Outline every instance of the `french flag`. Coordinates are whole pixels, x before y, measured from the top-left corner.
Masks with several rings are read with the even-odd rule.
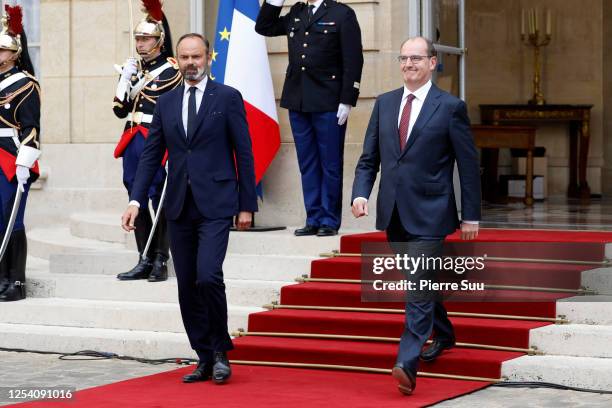
[[[260,9],[258,0],[224,0],[219,2],[219,7],[215,43],[212,53],[211,79],[233,87],[240,91],[244,100],[248,124],[251,137],[255,166],[256,182],[259,183],[280,147],[280,131],[265,38],[255,32],[255,22]]]

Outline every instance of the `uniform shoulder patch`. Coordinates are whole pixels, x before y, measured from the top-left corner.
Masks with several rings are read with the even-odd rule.
[[[179,67],[178,63],[176,59],[171,57],[168,57],[167,60],[167,62],[171,64],[174,69],[178,70],[179,68]]]

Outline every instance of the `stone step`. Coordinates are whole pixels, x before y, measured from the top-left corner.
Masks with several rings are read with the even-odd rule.
[[[303,256],[248,255],[238,254],[227,254],[223,267],[225,279],[241,279],[267,281],[280,281],[293,282],[295,278],[309,273],[311,262],[318,258]],[[104,252],[88,252],[51,254],[49,261],[50,272],[60,274],[101,274],[114,276],[118,273],[130,270],[136,263],[138,259],[137,251],[117,250]],[[169,276],[175,276],[172,259],[168,262]]]
[[[109,352],[132,357],[153,359],[168,358],[197,358],[196,354],[191,349],[186,335],[182,333],[91,328],[22,324],[0,323],[0,348],[17,348],[31,350],[70,353],[85,350],[93,350],[103,352]]]
[[[595,296],[576,296],[558,300],[556,306],[557,315],[565,317],[572,323],[579,324],[604,325],[612,325],[612,296],[597,295]]]
[[[125,231],[120,227],[121,213],[77,213],[70,216],[70,230],[71,234],[77,237],[115,243],[126,244],[133,242],[132,234]]]
[[[597,294],[602,295],[607,295],[612,296],[612,268],[598,268],[593,270],[583,271],[581,275],[581,282],[584,287],[588,289],[594,290]]]
[[[81,299],[138,302],[151,302],[174,303],[178,302],[176,278],[170,277],[167,281],[151,283],[145,280],[131,281],[120,281],[113,277],[106,275],[31,273],[28,277],[27,291],[29,296],[34,297]],[[259,307],[272,301],[279,299],[280,288],[288,282],[225,279],[227,303],[238,306],[252,306]]]
[[[45,259],[49,259],[51,254],[66,253],[75,254],[79,253],[90,254],[102,253],[112,251],[127,251],[124,245],[117,243],[109,243],[94,239],[82,238],[71,235],[69,226],[51,226],[42,228],[35,228],[27,232],[28,240],[28,253],[32,256]]]
[[[119,217],[126,208],[128,201],[127,194],[124,187],[118,188],[74,188],[68,187],[57,188],[46,185],[43,189],[31,191],[28,198],[27,215],[26,219],[27,225],[36,226],[47,226],[60,224],[69,225],[71,213],[79,212],[103,212],[115,214]],[[47,182],[58,179],[54,171]]]
[[[285,230],[265,232],[241,232],[235,231],[230,234],[228,253],[251,254],[264,255],[268,254],[275,255],[317,256],[323,252],[328,252],[339,247],[339,237],[295,237],[293,232],[296,227],[291,227]],[[70,216],[70,230],[72,234],[80,238],[91,239],[123,244],[133,249],[133,238],[120,229],[120,219],[121,213],[96,213],[78,213]],[[347,230],[342,233],[352,232]]]
[[[298,237],[294,236],[294,230],[300,227],[289,227],[285,230],[280,231],[262,232],[234,231],[230,235],[228,253],[252,254],[261,255],[267,254],[291,256],[311,256],[318,257],[321,253],[330,252],[340,247],[340,240],[339,236],[325,237],[308,236]],[[352,232],[347,230],[341,232],[345,234]]]
[[[612,356],[612,326],[606,326],[579,324],[566,324],[562,325],[550,325],[530,330],[530,345],[547,355],[575,356],[576,357],[588,357],[611,358]]]
[[[555,356],[523,356],[502,363],[502,377],[506,377],[509,381],[546,382],[594,390],[612,390],[612,359],[585,357]]]
[[[137,263],[139,258],[138,251],[122,249],[120,250],[109,250],[104,252],[98,251],[92,251],[73,253],[63,253],[51,254],[49,260],[49,271],[54,274],[97,274],[115,276],[119,273],[128,271],[134,267]],[[175,276],[174,268],[172,258],[168,262],[168,270],[169,276]]]
[[[9,302],[0,307],[0,322],[4,323],[55,326],[124,330],[140,330],[145,331],[185,333],[179,309],[178,303],[111,301],[80,299],[52,298],[30,298],[17,302]],[[263,308],[228,305],[228,327],[230,332],[239,328],[247,328],[248,314],[263,311]]]

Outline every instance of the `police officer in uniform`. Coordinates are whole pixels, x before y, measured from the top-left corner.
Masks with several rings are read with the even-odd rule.
[[[162,11],[160,1],[147,1],[144,11],[145,15],[135,28],[134,33],[139,59],[129,58],[122,67],[113,106],[114,114],[120,118],[127,118],[124,132],[115,150],[115,158],[123,157],[123,182],[130,195],[131,193],[140,157],[144,147],[158,97],[182,84],[182,77],[178,69],[178,64],[172,55],[172,45],[168,23]],[[137,265],[129,271],[116,275],[119,280],[147,279],[151,282],[165,281],[167,277],[167,262],[169,254],[166,219],[162,208],[151,245],[147,254],[143,254],[153,223],[148,201],[140,203],[141,211],[135,222],[135,239],[141,256]],[[152,203],[153,209],[157,212],[166,174],[163,162],[160,166],[148,191],[148,198]]]
[[[37,160],[40,155],[39,145],[40,115],[40,87],[34,75],[34,70],[28,52],[27,40],[22,24],[22,10],[20,6],[11,7],[6,5],[6,13],[2,18],[2,30],[0,34],[0,167],[2,171],[0,175],[0,201],[1,205],[0,222],[2,236],[10,235],[7,248],[0,263],[0,302],[17,301],[26,298],[25,285],[27,246],[24,222],[24,215],[27,196],[31,183],[37,179],[39,173]],[[23,192],[13,229],[8,231],[8,225],[18,188]]]
[[[284,0],[265,0],[257,19],[255,30],[263,36],[288,36],[289,61],[280,106],[289,110],[289,117],[297,153],[307,218],[305,227],[295,230],[295,236],[309,235],[328,236],[337,234],[341,221],[343,162],[344,142],[347,119],[352,106],[356,105],[358,99],[363,62],[361,34],[355,13],[350,7],[332,0],[310,0],[296,3],[284,16],[280,16]]]

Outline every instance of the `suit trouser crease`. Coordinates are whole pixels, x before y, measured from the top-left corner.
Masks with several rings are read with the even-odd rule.
[[[179,301],[182,318],[191,346],[198,354],[201,360],[212,360],[212,351],[227,351],[233,348],[227,325],[227,305],[222,267],[227,249],[232,218],[210,219],[201,215],[194,201],[192,194],[188,190],[181,215],[177,220],[169,220],[170,246],[172,252],[177,279]]]
[[[452,324],[448,318],[446,310],[441,301],[408,299],[405,306],[405,326],[400,341],[397,359],[397,363],[402,364],[404,368],[416,376],[420,352],[433,331],[439,340],[454,339],[454,332]],[[444,237],[415,236],[406,231],[403,227],[398,213],[395,207],[387,232],[388,241],[392,243],[404,243],[404,247],[407,251],[409,256],[416,256],[435,257],[442,256],[443,243]]]
[[[310,113],[290,111],[289,116],[301,175],[302,187],[307,216],[306,225],[317,226],[326,225],[338,230],[341,223],[343,162],[346,125],[338,126],[336,112],[324,112]]]

